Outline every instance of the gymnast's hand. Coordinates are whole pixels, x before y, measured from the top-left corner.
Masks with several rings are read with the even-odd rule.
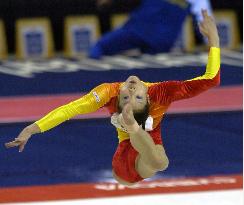
[[[23,151],[26,144],[32,135],[40,132],[40,130],[38,126],[34,123],[30,125],[23,129],[16,139],[15,140],[7,143],[5,143],[6,148],[18,147],[19,145],[19,152],[21,152]]]
[[[214,20],[210,15],[209,17],[207,10],[202,10],[203,20],[199,25],[200,33],[201,31],[202,35],[208,38],[210,48],[211,47],[219,47],[219,37],[215,21]]]

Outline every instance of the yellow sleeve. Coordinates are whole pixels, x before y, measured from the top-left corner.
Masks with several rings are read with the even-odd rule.
[[[194,78],[190,80],[187,81],[190,81],[195,80],[212,79],[216,76],[219,70],[220,66],[220,48],[215,47],[211,47],[209,52],[208,61],[204,75]]]
[[[42,132],[46,131],[77,115],[81,114],[85,114],[89,113],[94,112],[103,106],[116,94],[113,84],[105,83],[98,86],[82,97],[74,101],[62,106],[55,109],[39,120],[35,122],[38,126]]]

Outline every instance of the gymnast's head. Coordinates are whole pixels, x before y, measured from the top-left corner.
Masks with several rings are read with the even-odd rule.
[[[124,106],[128,103],[130,103],[132,107],[134,116],[137,122],[140,124],[144,125],[149,113],[149,97],[147,93],[148,89],[148,87],[136,76],[131,76],[127,78],[127,79],[120,88],[118,106],[118,111],[121,112]]]

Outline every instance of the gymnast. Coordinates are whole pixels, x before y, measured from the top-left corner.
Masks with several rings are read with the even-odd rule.
[[[207,38],[210,49],[205,74],[201,76],[188,80],[182,81],[168,81],[152,83],[141,81],[137,76],[130,76],[125,82],[105,83],[98,86],[79,99],[57,108],[39,120],[23,129],[19,135],[15,140],[5,144],[6,148],[15,147],[19,147],[19,151],[22,152],[27,142],[33,134],[44,132],[52,128],[77,115],[90,113],[95,111],[102,107],[106,107],[109,111],[111,115],[111,123],[116,127],[119,141],[117,149],[113,157],[112,164],[112,172],[115,179],[120,183],[126,185],[132,185],[144,179],[152,177],[159,171],[163,171],[168,167],[169,161],[162,142],[160,125],[165,113],[172,102],[193,97],[219,84],[220,82],[220,57],[219,38],[215,22],[211,16],[209,16],[206,10],[202,10],[203,20],[199,25],[201,33]]]

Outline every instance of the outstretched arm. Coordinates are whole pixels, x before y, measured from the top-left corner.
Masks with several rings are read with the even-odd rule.
[[[110,84],[100,84],[102,85],[98,86],[82,97],[74,101],[62,106],[57,108],[39,120],[34,123],[38,125],[38,126],[42,132],[46,131],[64,122],[65,121],[70,119],[78,115],[94,112],[104,105],[110,100],[112,91],[111,88],[114,85]]]
[[[159,102],[169,104],[174,101],[188,98],[193,97],[213,87],[218,85],[220,82],[220,57],[219,38],[215,22],[214,22],[213,18],[208,15],[207,11],[203,10],[202,13],[204,19],[199,25],[200,30],[203,35],[208,39],[208,44],[210,48],[208,57],[208,61],[204,75],[185,81],[168,81],[157,84],[154,87],[155,90],[154,93],[158,93],[155,100]]]
[[[113,84],[103,84],[93,89],[91,92],[77,100],[65,105],[55,109],[39,120],[25,128],[22,131],[17,138],[13,141],[5,144],[7,148],[19,146],[19,152],[23,151],[25,145],[30,137],[34,134],[46,131],[77,115],[89,113],[93,112],[97,110],[108,102],[110,98],[116,95],[116,89],[117,83]]]

